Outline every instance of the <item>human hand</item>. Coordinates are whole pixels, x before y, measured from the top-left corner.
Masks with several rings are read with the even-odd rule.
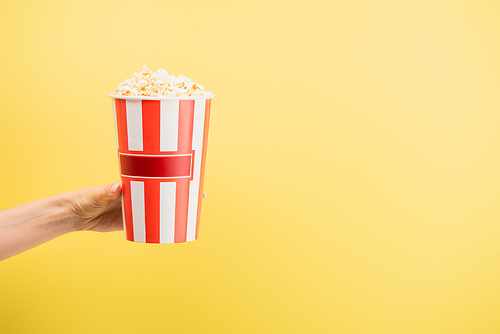
[[[123,230],[123,222],[121,204],[121,194],[122,190],[120,180],[107,185],[86,188],[72,192],[69,192],[74,196],[70,202],[73,220],[71,220],[75,231],[88,231],[107,232]]]
[[[91,231],[106,232],[123,230],[123,223],[121,203],[121,196],[122,190],[121,185],[118,181],[111,184],[62,193],[0,211],[0,261],[39,245],[43,243],[72,231]],[[203,200],[207,195],[203,193]]]
[[[72,192],[71,208],[73,220],[71,220],[75,231],[88,231],[107,232],[123,230],[123,221],[121,203],[121,194],[122,190],[120,182],[118,181],[107,185],[86,188]],[[203,192],[203,200],[207,197]]]

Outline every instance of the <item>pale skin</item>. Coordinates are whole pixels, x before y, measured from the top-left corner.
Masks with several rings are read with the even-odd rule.
[[[82,231],[110,232],[123,230],[123,225],[121,203],[121,185],[119,181],[102,186],[91,187],[59,194],[0,211],[0,261],[32,248],[55,238],[71,232]],[[207,198],[204,192],[202,198]]]

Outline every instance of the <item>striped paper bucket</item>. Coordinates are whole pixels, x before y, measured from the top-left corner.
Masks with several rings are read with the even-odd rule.
[[[199,228],[208,134],[211,99],[213,94],[189,97],[139,97],[119,96],[110,94],[113,102],[119,163],[123,189],[122,204],[125,236],[127,240],[146,243],[177,243],[197,240]]]

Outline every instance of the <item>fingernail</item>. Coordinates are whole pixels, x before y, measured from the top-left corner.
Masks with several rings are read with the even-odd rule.
[[[116,193],[118,188],[120,184],[118,183],[117,183],[113,185],[111,189],[111,194],[115,194]]]

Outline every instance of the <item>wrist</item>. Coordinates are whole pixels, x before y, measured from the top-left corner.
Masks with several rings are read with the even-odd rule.
[[[74,207],[74,203],[76,199],[76,195],[75,197],[72,191],[60,194],[48,198],[52,201],[51,205],[54,209],[52,212],[54,220],[54,226],[63,234],[76,231],[78,223],[78,216],[75,212]]]

